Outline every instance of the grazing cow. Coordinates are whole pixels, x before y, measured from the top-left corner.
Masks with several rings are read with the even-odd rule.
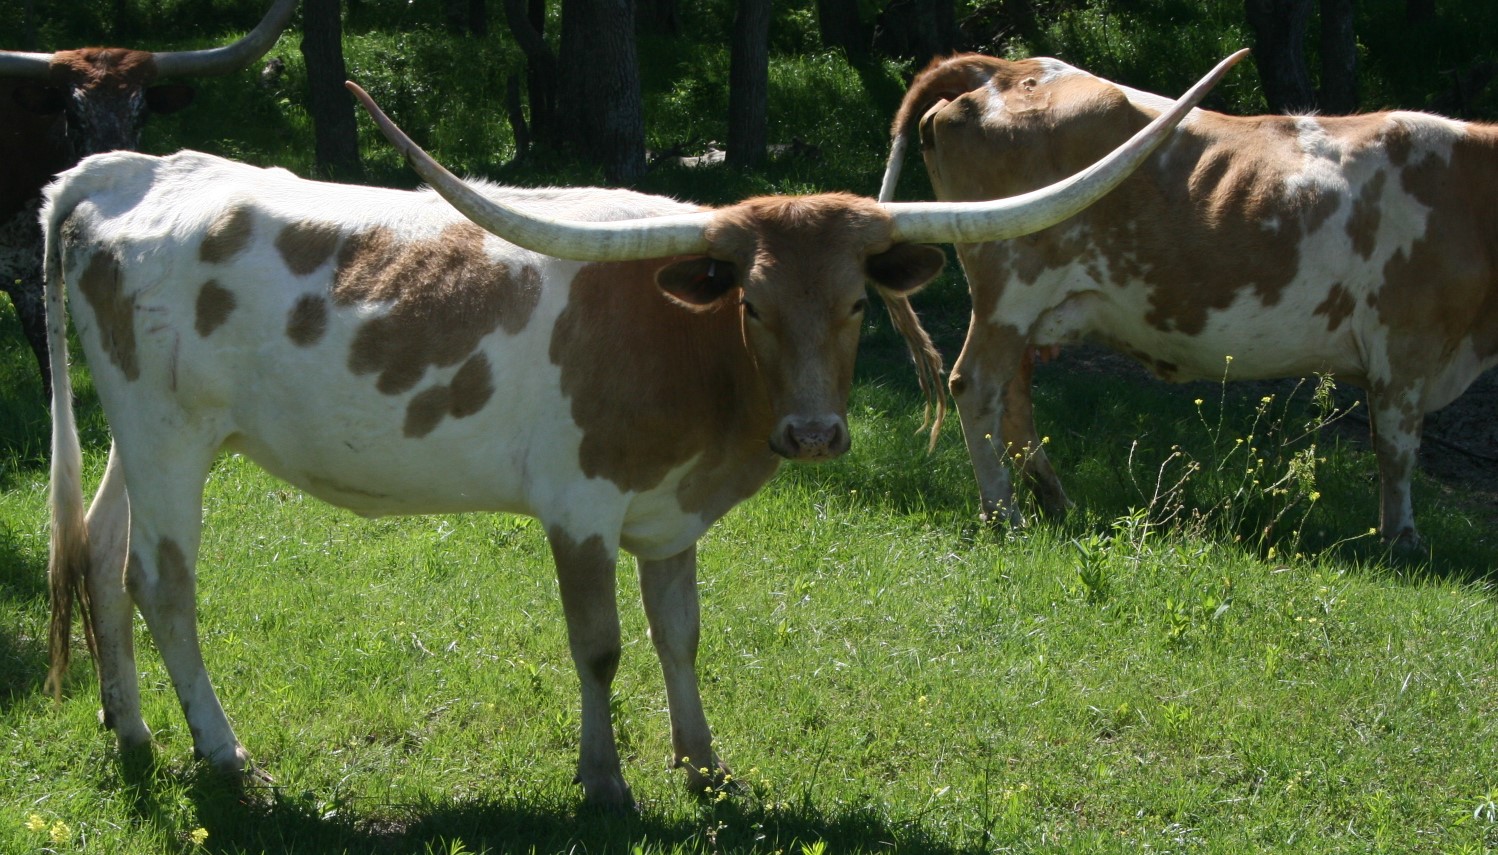
[[[241,39],[223,48],[159,53],[119,48],[87,48],[46,53],[0,51],[0,163],[6,164],[0,172],[0,283],[14,304],[23,331],[36,356],[45,388],[50,390],[42,290],[42,237],[37,218],[43,187],[57,174],[90,154],[137,147],[148,114],[174,112],[188,106],[194,95],[193,87],[183,84],[155,85],[157,78],[227,74],[248,65],[270,49],[289,20],[298,0],[278,0],[257,27]]]
[[[1498,361],[1498,218],[1492,215],[1498,179],[1498,128],[1406,111],[1343,117],[1287,116],[1234,117],[1197,109],[1137,172],[1108,197],[1070,221],[1019,240],[958,247],[974,303],[971,326],[950,380],[986,515],[1018,521],[1006,459],[1018,458],[1044,512],[1062,514],[1069,502],[1039,443],[1031,412],[1031,350],[1087,338],[1130,354],[1165,379],[1270,378],[1325,372],[1366,390],[1381,481],[1381,533],[1388,542],[1418,543],[1409,490],[1424,415],[1454,400],[1481,371]],[[1064,175],[1127,136],[1169,102],[1157,96],[1111,83],[1053,59],[1004,60],[967,54],[936,62],[914,79],[895,120],[893,149],[881,199],[890,198],[901,155],[917,132],[938,200],[972,200],[1010,196]]]
[[[838,456],[850,445],[845,414],[868,281],[899,293],[917,289],[941,269],[945,255],[925,241],[1010,237],[1052,224],[1116,184],[1188,109],[1190,101],[1090,174],[1019,202],[890,206],[846,194],[754,199],[716,211],[625,191],[592,189],[521,190],[461,183],[425,156],[357,92],[438,194],[317,183],[192,152],[161,158],[122,152],[89,158],[48,188],[44,207],[49,335],[54,374],[51,686],[58,692],[67,661],[72,605],[78,601],[100,678],[104,717],[125,750],[147,745],[131,644],[132,603],[142,611],[171,676],[199,754],[224,770],[241,770],[248,760],[212,689],[199,651],[193,602],[204,480],[219,449],[231,447],[314,496],[365,515],[504,510],[540,519],[552,547],[582,698],[580,781],[590,802],[629,804],[609,719],[610,686],[620,653],[613,566],[620,546],[637,556],[645,609],[665,677],[675,757],[690,758],[690,783],[703,788],[718,770],[693,671],[698,639],[695,542],[712,522],[767,481],[781,459],[815,461]],[[101,486],[85,519],[66,361],[63,280],[72,285],[75,323],[115,438]]]

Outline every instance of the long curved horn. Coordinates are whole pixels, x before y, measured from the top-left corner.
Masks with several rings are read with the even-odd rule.
[[[53,54],[12,51],[0,51],[0,77],[41,78],[48,77]]]
[[[159,52],[153,54],[159,76],[204,76],[230,73],[255,61],[272,47],[288,23],[297,4],[297,0],[277,0],[258,25],[250,32],[234,43],[216,48],[191,51]]]
[[[542,218],[497,202],[481,194],[438,163],[390,120],[362,88],[350,81],[345,84],[367,110],[387,139],[403,154],[412,168],[455,208],[479,226],[516,245],[551,256],[583,261],[623,261],[705,253],[709,245],[704,230],[714,215],[711,211],[609,222],[588,222]]]
[[[1016,237],[1047,228],[1075,215],[1122,183],[1169,136],[1177,125],[1221,78],[1250,51],[1243,48],[1222,61],[1165,112],[1106,157],[1072,177],[1043,188],[1013,197],[983,202],[883,203],[895,222],[896,239],[919,243],[979,243]]]

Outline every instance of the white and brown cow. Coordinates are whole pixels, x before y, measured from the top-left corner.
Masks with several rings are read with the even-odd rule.
[[[107,151],[137,149],[148,116],[176,112],[192,103],[195,88],[185,83],[160,84],[161,79],[229,74],[255,61],[273,46],[295,10],[298,0],[277,0],[254,29],[229,45],[199,50],[159,52],[115,47],[90,47],[46,53],[0,50],[0,206],[0,289],[12,298],[21,327],[36,356],[45,390],[50,388],[42,291],[42,236],[36,221],[43,188],[54,176],[86,156]]]
[[[609,694],[621,648],[613,569],[619,547],[637,556],[645,608],[665,677],[674,753],[691,760],[690,783],[704,787],[717,767],[693,669],[698,640],[695,542],[713,521],[760,488],[782,460],[822,460],[847,450],[846,406],[869,281],[891,291],[913,291],[940,271],[944,254],[924,243],[958,235],[1002,238],[1048,226],[1116,184],[1170,128],[1164,121],[1097,172],[1019,204],[886,206],[852,195],[759,198],[717,211],[615,189],[520,190],[459,182],[414,146],[366,100],[386,131],[442,195],[324,184],[187,151],[164,159],[122,152],[89,158],[49,188],[46,203],[49,338],[54,370],[52,687],[57,691],[66,666],[72,606],[79,601],[100,677],[104,717],[125,750],[147,745],[131,644],[132,604],[142,612],[171,676],[199,754],[228,771],[249,761],[210,684],[198,646],[194,596],[204,480],[220,449],[235,449],[311,495],[368,516],[492,510],[532,515],[542,521],[552,547],[582,696],[580,781],[590,802],[629,803],[609,720]],[[73,318],[115,439],[105,474],[86,519],[66,361],[63,280],[73,289]]]
[[[1289,116],[1234,117],[1196,109],[1151,159],[1112,194],[1074,219],[1016,241],[959,246],[973,301],[972,325],[950,380],[986,514],[1018,522],[1007,460],[1018,457],[1044,511],[1059,515],[1070,504],[1038,441],[1031,410],[1031,349],[1089,338],[1130,354],[1166,379],[1266,378],[1326,373],[1367,390],[1382,487],[1381,532],[1390,541],[1417,543],[1409,487],[1424,415],[1454,400],[1481,371],[1498,361],[1498,128],[1406,111],[1343,117]],[[917,132],[936,196],[951,201],[1013,196],[1071,172],[1148,122],[1169,101],[1098,78],[1054,59],[1004,60],[964,54],[934,63],[914,80],[893,125],[894,145],[881,199],[890,198],[902,155]]]

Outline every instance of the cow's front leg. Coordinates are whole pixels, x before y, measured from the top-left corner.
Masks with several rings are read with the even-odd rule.
[[[549,532],[566,620],[571,654],[581,682],[581,745],[576,781],[583,786],[586,802],[602,806],[630,808],[634,804],[631,792],[623,778],[610,714],[610,692],[621,654],[620,630],[616,602],[615,567],[616,545],[597,534],[578,539],[559,527]]]
[[[699,603],[696,582],[696,545],[668,559],[638,562],[643,601],[650,627],[650,634],[661,664],[668,701],[674,762],[687,768],[688,787],[701,793],[721,785],[729,772],[718,760],[712,749],[712,738],[701,702],[695,667],[700,631]]]
[[[1005,391],[1011,380],[1020,374],[1025,347],[1023,339],[1013,330],[997,331],[975,313],[970,324],[966,341],[950,375],[949,385],[958,409],[963,435],[979,488],[982,518],[992,524],[1023,525],[1024,519],[1014,500],[1012,477],[1003,432],[1005,416]]]
[[[1384,540],[1392,546],[1409,549],[1417,548],[1422,544],[1414,523],[1411,494],[1411,482],[1416,464],[1423,425],[1423,410],[1419,403],[1418,390],[1407,390],[1395,395],[1379,388],[1369,393],[1371,433],[1380,475],[1380,532]]]
[[[1009,459],[1019,464],[1027,484],[1035,496],[1041,511],[1050,519],[1060,519],[1073,506],[1046,455],[1044,444],[1034,424],[1032,386],[1035,361],[1035,349],[1027,347],[1023,352],[1019,369],[1004,387],[1001,431]]]

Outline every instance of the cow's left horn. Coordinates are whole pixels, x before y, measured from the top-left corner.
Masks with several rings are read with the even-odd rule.
[[[0,77],[45,78],[49,75],[53,54],[12,51],[0,51]]]
[[[456,209],[482,228],[516,245],[551,256],[582,261],[621,261],[706,253],[708,245],[704,230],[713,215],[705,212],[608,222],[588,222],[543,218],[497,202],[481,194],[447,170],[405,134],[359,86],[350,81],[345,84],[366,109],[388,140],[402,153],[415,171]]]
[[[231,73],[255,61],[272,47],[288,23],[297,4],[297,0],[277,0],[257,26],[243,37],[232,44],[215,48],[190,51],[160,52],[153,54],[159,76],[205,76]]]
[[[883,203],[894,219],[896,239],[915,243],[976,243],[1013,238],[1045,229],[1078,213],[1119,185],[1166,139],[1177,125],[1230,69],[1250,52],[1245,48],[1223,60],[1164,113],[1099,162],[1065,180],[1019,196],[983,202],[963,203]]]

